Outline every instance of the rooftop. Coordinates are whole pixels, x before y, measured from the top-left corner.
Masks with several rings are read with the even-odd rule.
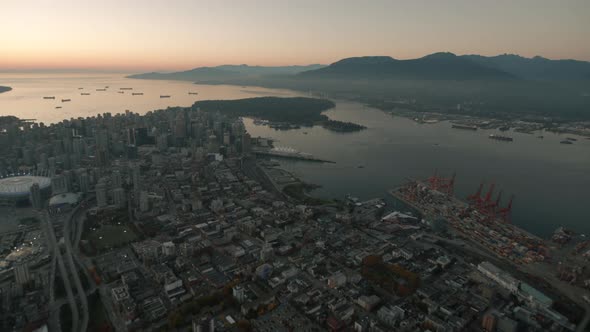
[[[42,189],[47,188],[51,186],[51,180],[47,177],[27,175],[17,176],[4,178],[0,179],[0,197],[16,197],[25,196],[29,194],[31,186],[36,183],[39,184],[41,190]]]

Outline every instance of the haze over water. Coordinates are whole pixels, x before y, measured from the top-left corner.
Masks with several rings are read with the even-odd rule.
[[[336,133],[317,127],[286,131],[277,131],[264,126],[255,125],[251,119],[245,119],[246,128],[252,136],[271,137],[277,139],[276,145],[289,146],[337,163],[333,164],[281,161],[282,166],[298,175],[305,181],[323,186],[313,194],[325,197],[343,198],[348,193],[361,198],[387,197],[386,191],[403,183],[407,177],[428,178],[437,168],[440,174],[450,176],[453,172],[457,172],[456,193],[462,199],[474,192],[482,181],[496,183],[497,192],[503,190],[504,204],[512,193],[516,196],[513,209],[513,223],[535,234],[546,236],[559,226],[563,225],[579,232],[590,233],[590,209],[586,207],[590,193],[590,140],[578,137],[578,141],[571,145],[558,144],[566,137],[577,136],[542,133],[544,140],[533,135],[509,133],[516,140],[511,143],[490,140],[487,136],[494,131],[479,130],[475,132],[451,129],[449,122],[423,125],[348,101],[336,100],[337,107],[325,113],[333,119],[364,124],[369,129],[355,133]],[[1,85],[11,86],[15,90],[0,94],[0,115],[13,115],[23,118],[33,118],[47,123],[58,122],[66,118],[90,116],[105,112],[120,113],[127,109],[141,114],[169,106],[190,106],[195,100],[214,99],[233,99],[260,96],[294,96],[302,93],[286,90],[220,85],[195,85],[190,82],[137,80],[125,79],[123,75],[89,74],[0,74]],[[132,87],[132,91],[118,94],[120,87]],[[131,92],[143,92],[144,96],[131,96]],[[44,100],[43,96],[55,96],[56,100]],[[95,90],[109,86],[103,93]],[[199,92],[197,96],[189,95],[189,91]],[[60,99],[72,99],[63,104]],[[83,91],[91,96],[80,96]],[[159,98],[169,94],[172,98]]]
[[[295,95],[295,92],[251,87],[246,88],[222,85],[196,85],[191,82],[177,81],[156,81],[128,79],[122,74],[105,74],[83,73],[72,74],[6,73],[0,73],[0,85],[12,87],[12,91],[0,93],[0,115],[13,115],[23,119],[37,119],[38,122],[53,123],[72,118],[92,116],[101,113],[109,112],[114,113],[124,113],[126,109],[136,113],[144,114],[149,111],[165,108],[169,106],[191,106],[196,100],[213,99],[232,99],[252,97],[256,94],[287,95]],[[171,98],[160,98],[161,95],[169,95]],[[199,95],[189,95],[189,92],[197,92]],[[62,102],[62,99],[71,99],[71,102]],[[120,90],[120,88],[131,88],[134,90]],[[105,91],[96,91],[96,89],[103,89],[108,86]],[[133,97],[132,93],[144,93]],[[42,99],[47,96],[55,99]],[[81,93],[90,93],[90,95],[81,95]]]

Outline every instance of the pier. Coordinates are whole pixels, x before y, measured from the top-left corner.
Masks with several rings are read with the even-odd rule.
[[[257,155],[262,155],[281,158],[299,160],[314,162],[329,163],[334,163],[336,162],[318,158],[311,155],[302,153],[295,151],[285,151],[281,150],[269,149],[254,148],[251,152]]]

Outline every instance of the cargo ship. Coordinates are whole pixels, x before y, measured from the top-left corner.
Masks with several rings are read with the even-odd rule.
[[[81,93],[81,95],[85,96],[90,95],[90,93]]]
[[[45,96],[47,97],[43,97],[43,99],[55,99],[55,96]]]
[[[63,99],[60,101],[65,102],[69,102],[72,100],[70,99]]]
[[[494,134],[490,134],[489,137],[491,139],[502,141],[506,141],[509,142],[513,141],[513,138],[511,137],[499,135]]]
[[[160,98],[169,98],[172,96],[168,95],[160,95]]]
[[[452,124],[452,128],[458,129],[469,130],[474,130],[474,131],[478,129],[477,126],[473,125],[459,124]]]
[[[132,93],[133,96],[138,95],[143,95],[143,93]]]

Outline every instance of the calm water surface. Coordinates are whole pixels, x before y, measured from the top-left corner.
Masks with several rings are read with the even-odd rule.
[[[590,233],[590,141],[580,137],[572,146],[558,143],[567,136],[543,133],[544,139],[539,139],[534,135],[508,133],[516,140],[511,143],[490,140],[487,136],[495,131],[479,130],[475,132],[451,129],[448,122],[424,125],[352,102],[337,100],[337,107],[326,113],[330,118],[364,124],[369,129],[355,133],[336,133],[317,127],[286,131],[277,131],[264,126],[255,125],[251,119],[245,119],[246,129],[254,136],[272,137],[277,140],[276,145],[288,146],[337,163],[325,164],[291,161],[281,161],[282,166],[298,175],[306,181],[322,185],[313,195],[342,198],[347,193],[363,198],[386,197],[386,191],[403,183],[407,177],[426,178],[437,169],[439,173],[448,175],[457,172],[456,194],[463,198],[475,191],[481,182],[496,183],[496,188],[503,190],[504,202],[514,193],[513,222],[536,234],[547,236],[557,227],[562,225],[581,232]],[[279,96],[301,95],[292,91],[252,87],[195,85],[190,82],[137,80],[125,79],[123,75],[91,74],[48,75],[32,74],[0,74],[0,85],[13,86],[13,91],[0,94],[0,115],[15,115],[21,118],[32,118],[49,123],[68,118],[93,115],[105,112],[118,113],[126,110],[141,113],[169,106],[190,106],[195,100],[214,99],[234,99],[266,95]],[[122,94],[117,93],[122,86],[134,88]],[[144,96],[131,96],[131,92],[143,92]],[[43,96],[55,96],[56,100],[44,100]],[[91,96],[80,96],[82,92],[91,93]],[[94,91],[108,86],[107,91]],[[63,104],[60,99],[72,99]],[[169,94],[172,98],[159,98]],[[196,96],[187,92],[199,92]]]
[[[30,74],[0,73],[0,86],[10,86],[14,90],[0,94],[0,115],[14,115],[23,119],[36,119],[40,122],[53,123],[70,118],[85,117],[107,112],[116,113],[122,113],[126,110],[142,114],[152,110],[165,108],[169,106],[191,106],[196,100],[215,99],[231,99],[252,97],[258,95],[266,95],[283,96],[296,95],[295,92],[283,90],[272,90],[254,87],[243,87],[220,85],[196,85],[191,82],[125,79],[123,74]],[[55,96],[55,100],[42,99],[46,96]],[[188,92],[197,92],[199,95],[189,95]],[[161,95],[169,95],[171,98],[160,98]],[[62,102],[61,99],[71,99],[71,102]],[[133,88],[133,90],[120,90],[120,88]],[[96,91],[96,89],[103,89],[108,86],[105,91]],[[144,93],[133,97],[132,93]],[[80,93],[91,93],[84,96]],[[122,95],[119,91],[125,91]]]

